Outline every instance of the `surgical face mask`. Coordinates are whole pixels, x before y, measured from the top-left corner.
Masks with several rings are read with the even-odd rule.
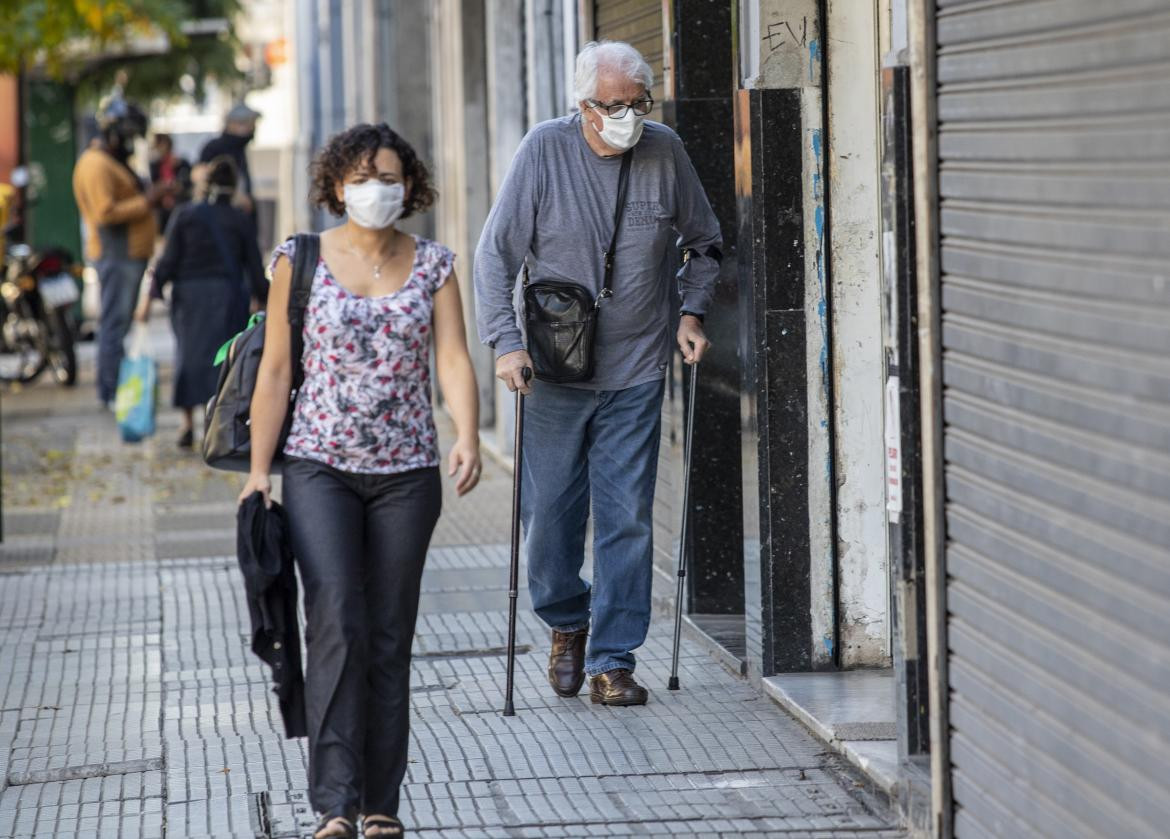
[[[610,147],[625,151],[636,145],[642,134],[645,116],[637,114],[631,107],[623,118],[615,118],[602,114],[603,127],[599,134],[600,138]]]
[[[344,184],[343,191],[346,212],[352,221],[363,228],[379,230],[390,226],[401,217],[404,207],[404,188],[402,184],[386,184],[376,181],[368,181],[358,184]]]

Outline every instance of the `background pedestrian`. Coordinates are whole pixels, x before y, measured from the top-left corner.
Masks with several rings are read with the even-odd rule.
[[[176,358],[173,404],[181,410],[179,447],[190,448],[194,442],[194,407],[204,405],[215,391],[218,373],[213,361],[219,347],[247,325],[250,299],[259,307],[267,296],[267,285],[258,246],[245,213],[231,204],[238,178],[233,159],[221,155],[208,166],[207,200],[184,204],[174,211],[166,233],[163,251],[154,266],[154,297],[161,297],[162,288],[172,283],[170,315],[176,342]],[[147,318],[149,299],[144,299],[136,315],[141,321]]]
[[[129,328],[146,262],[152,254],[157,229],[153,211],[174,190],[172,186],[153,184],[146,190],[129,165],[135,138],[146,134],[147,121],[144,112],[115,94],[101,105],[97,114],[98,136],[95,144],[86,149],[79,158],[73,173],[74,196],[87,229],[86,257],[96,263],[101,295],[97,383],[99,399],[107,408],[114,399],[119,365],[124,354],[123,343]]]
[[[208,164],[219,156],[227,155],[234,161],[239,175],[238,186],[234,199],[235,205],[244,211],[255,226],[256,211],[251,174],[247,154],[247,147],[254,139],[257,121],[262,114],[242,103],[238,103],[226,114],[223,132],[218,136],[208,141],[201,150],[199,160],[200,164]]]
[[[150,166],[151,182],[170,187],[170,193],[162,196],[157,212],[158,231],[165,231],[171,214],[175,207],[189,200],[191,188],[191,166],[187,160],[175,154],[173,148],[173,140],[169,134],[159,133],[154,135]]]

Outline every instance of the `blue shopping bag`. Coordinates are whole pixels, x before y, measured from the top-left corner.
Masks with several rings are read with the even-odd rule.
[[[120,363],[118,381],[115,399],[115,415],[122,439],[127,442],[138,442],[154,433],[158,384],[157,362],[149,355],[146,326],[137,324],[130,350]]]

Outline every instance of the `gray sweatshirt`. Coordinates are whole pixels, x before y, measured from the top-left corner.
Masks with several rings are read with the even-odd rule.
[[[604,274],[603,256],[611,237],[621,157],[601,158],[586,144],[578,114],[537,124],[522,141],[482,232],[474,259],[477,323],[481,341],[495,347],[497,357],[526,347],[513,302],[517,276],[526,259],[531,280],[576,281],[596,295],[601,290]],[[670,352],[671,295],[667,257],[672,246],[696,251],[677,276],[683,310],[704,314],[713,294],[721,242],[720,229],[691,162],[678,136],[665,125],[648,120],[634,152],[625,206],[616,249],[612,297],[602,301],[599,315],[594,379],[573,386],[597,390],[617,390],[662,378]]]

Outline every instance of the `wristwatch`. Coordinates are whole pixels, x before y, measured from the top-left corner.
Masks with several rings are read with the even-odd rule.
[[[692,311],[686,310],[680,310],[680,317],[687,316],[696,317],[702,324],[704,321],[704,315]]]

